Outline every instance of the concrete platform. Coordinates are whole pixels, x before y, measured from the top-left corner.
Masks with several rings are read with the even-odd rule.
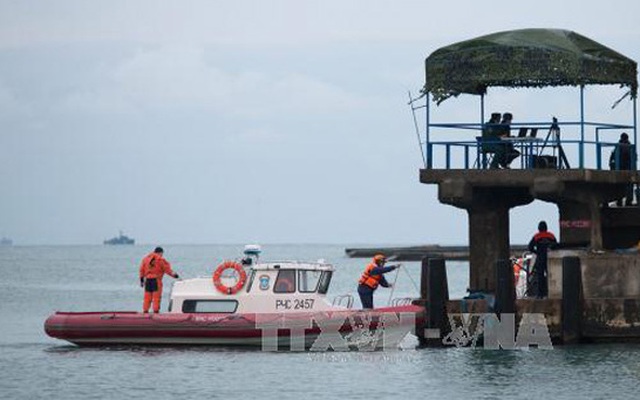
[[[511,208],[529,204],[535,199],[554,203],[558,207],[560,218],[559,240],[566,247],[587,247],[594,249],[614,248],[629,247],[630,242],[640,240],[640,208],[634,207],[617,216],[615,212],[603,210],[602,205],[618,199],[624,195],[627,185],[640,182],[640,171],[629,171],[530,169],[526,170],[463,170],[421,169],[420,174],[420,183],[438,184],[438,197],[440,202],[466,210],[469,217],[470,271],[470,287],[474,290],[495,292],[495,261],[510,258],[509,212]],[[624,235],[617,231],[615,221],[623,221],[627,224]]]

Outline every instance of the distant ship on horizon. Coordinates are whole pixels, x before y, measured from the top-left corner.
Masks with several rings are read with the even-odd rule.
[[[13,242],[11,238],[3,237],[0,240],[0,246],[12,246],[13,244]]]
[[[106,240],[104,240],[103,244],[106,245],[134,245],[135,241],[133,238],[130,238],[125,235],[124,235],[122,231],[119,231],[119,236]]]

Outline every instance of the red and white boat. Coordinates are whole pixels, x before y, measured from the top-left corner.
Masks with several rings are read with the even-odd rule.
[[[85,346],[120,345],[229,345],[258,346],[270,350],[281,349],[342,350],[353,349],[394,348],[424,317],[424,309],[410,304],[410,299],[397,299],[394,306],[369,310],[352,310],[353,298],[349,295],[338,296],[331,303],[326,296],[335,269],[332,265],[321,262],[314,263],[298,262],[258,262],[259,249],[249,248],[242,263],[228,261],[218,266],[212,278],[199,278],[176,281],[172,288],[168,313],[148,314],[133,312],[57,312],[45,321],[45,331],[49,336]]]

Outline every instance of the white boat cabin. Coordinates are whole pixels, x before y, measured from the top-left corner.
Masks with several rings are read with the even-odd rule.
[[[344,310],[351,307],[352,299],[347,299],[347,306],[333,305],[326,297],[334,270],[334,266],[322,262],[314,263],[285,261],[281,262],[269,262],[243,266],[239,263],[233,263],[227,269],[219,267],[213,277],[199,278],[177,281],[173,284],[169,313],[281,313],[312,312],[336,310]]]

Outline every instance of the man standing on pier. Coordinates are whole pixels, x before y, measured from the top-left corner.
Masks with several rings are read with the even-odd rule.
[[[371,263],[367,265],[364,272],[359,281],[358,290],[363,309],[373,309],[373,294],[379,285],[388,288],[393,286],[385,280],[383,275],[398,268],[397,264],[385,268],[386,258],[383,254],[376,254]]]
[[[629,137],[627,133],[623,132],[620,136],[619,142],[616,145],[610,156],[609,165],[611,170],[631,170],[635,169],[633,158],[632,146],[629,140]],[[629,183],[626,187],[624,201],[624,203],[622,198],[617,200],[617,204],[619,207],[623,206],[631,206],[633,201],[633,189],[634,187],[633,183]]]
[[[143,312],[147,314],[152,302],[154,313],[159,313],[162,293],[162,279],[165,274],[169,275],[176,279],[180,276],[172,270],[168,261],[163,258],[163,249],[157,246],[154,251],[146,256],[141,263],[139,272],[140,282],[140,286],[144,288]]]
[[[538,233],[535,234],[529,243],[528,250],[536,254],[536,259],[534,267],[537,286],[536,291],[536,297],[540,299],[548,297],[547,266],[547,253],[549,248],[553,248],[557,245],[557,241],[554,235],[548,231],[547,225],[545,221],[540,221],[538,227]]]

